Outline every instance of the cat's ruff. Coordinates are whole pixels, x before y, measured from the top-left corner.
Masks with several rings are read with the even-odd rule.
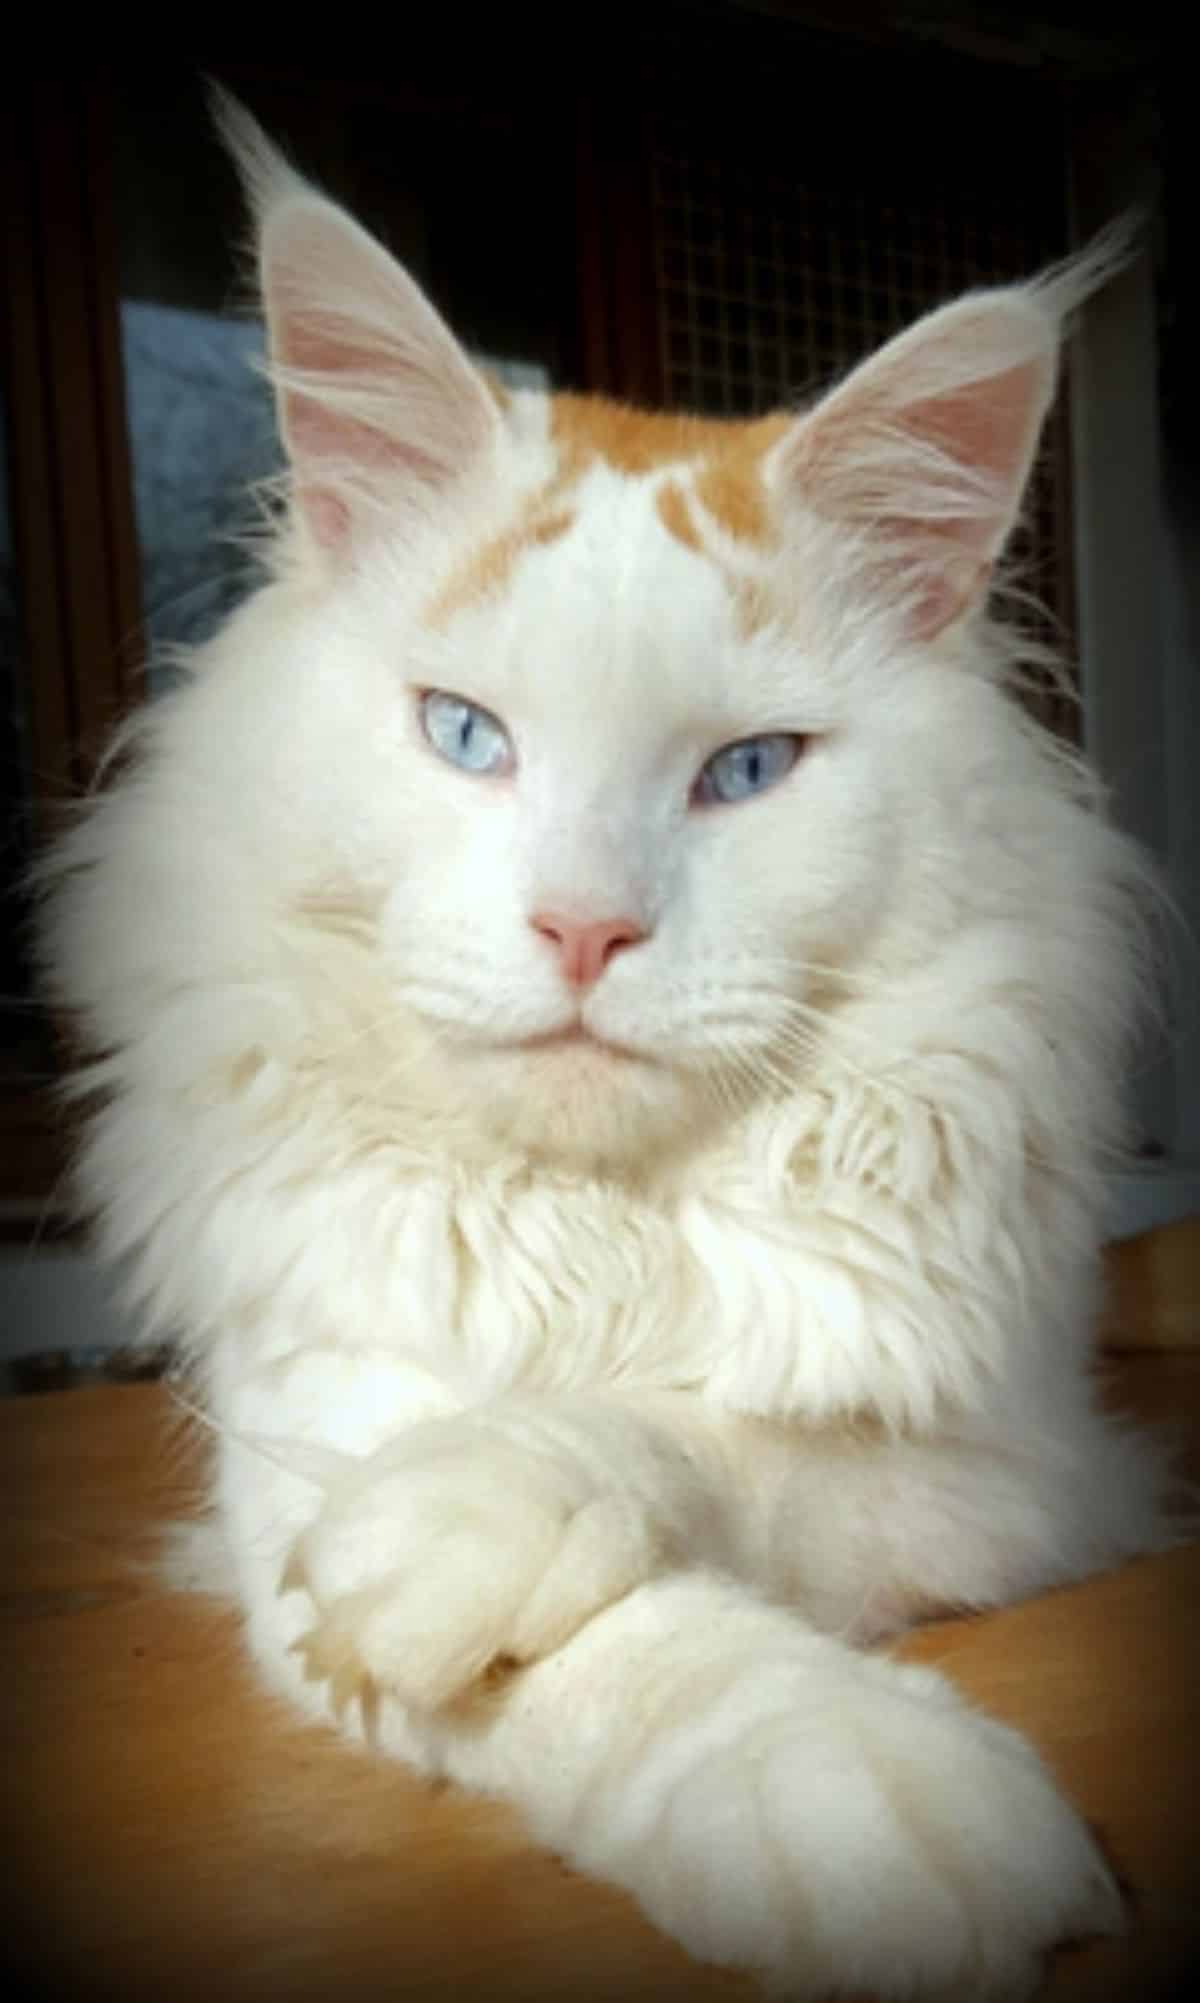
[[[226,107],[256,211],[263,294],[293,496],[262,587],[129,732],[129,762],[61,844],[48,869],[45,962],[90,1051],[80,1191],[147,1327],[181,1339],[220,1439],[214,1488],[253,1652],[274,1686],[419,1765],[514,1800],[549,1844],[620,1884],[698,1955],[757,1968],[795,1993],[1022,1995],[1055,1941],[1120,1920],[1108,1867],[1027,1746],[965,1705],[944,1681],[856,1648],[937,1607],[985,1606],[1102,1568],[1164,1539],[1162,1466],[1146,1441],[1101,1416],[1088,1372],[1107,1184],[1126,1134],[1120,1079],[1143,996],[1148,872],[1103,816],[1090,775],[1025,717],[1008,688],[1018,648],[985,603],[1051,398],[1063,321],[1105,275],[1111,252],[933,313],[806,412],[728,425],[495,387],[480,376],[408,276]]]

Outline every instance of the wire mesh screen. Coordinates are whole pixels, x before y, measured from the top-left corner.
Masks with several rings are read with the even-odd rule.
[[[825,74],[831,101],[844,106],[851,91],[875,142],[833,147],[830,119],[782,120],[763,67],[766,31],[759,24],[748,59],[722,50],[747,99],[760,93],[761,131],[746,118],[729,137],[729,121],[712,116],[712,71],[701,48],[673,51],[672,73],[690,84],[650,120],[660,371],[668,403],[714,414],[744,414],[802,402],[932,307],[978,285],[1031,275],[1065,251],[1065,162],[1060,106],[1053,96],[970,67],[953,71],[955,102],[947,108],[947,71],[905,70],[896,54],[867,50],[832,59]],[[1074,614],[1067,428],[1061,402],[1048,430],[1012,553],[1035,604],[1004,608],[1038,640],[1068,650]],[[1030,697],[1042,719],[1067,735],[1077,735],[1077,706],[1044,676]],[[906,105],[909,144],[892,144],[889,124],[897,98]],[[1001,91],[1010,144],[1002,155],[992,143]],[[809,93],[820,97],[821,52],[808,67]],[[780,35],[774,47],[783,68],[796,48]],[[1014,168],[1014,126],[1020,129],[1019,170]]]

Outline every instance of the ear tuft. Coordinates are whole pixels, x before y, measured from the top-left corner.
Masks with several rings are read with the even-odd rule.
[[[790,429],[773,452],[770,475],[786,511],[790,495],[843,528],[873,587],[896,603],[912,636],[931,639],[983,595],[996,558],[1012,530],[1054,390],[1064,319],[1128,260],[1137,224],[1120,223],[1084,253],[1030,284],[974,294],[930,314],[875,355]]]
[[[260,285],[268,337],[268,367],[276,390],[281,436],[291,464],[297,508],[315,544],[339,551],[374,517],[401,523],[423,511],[485,456],[499,431],[497,406],[476,370],[415,282],[351,216],[305,181],[269,142],[248,112],[224,91],[213,91],[215,115],[241,172],[257,228]]]
[[[234,161],[256,227],[264,215],[290,195],[311,192],[305,179],[267,137],[248,110],[222,86],[210,79],[207,88],[210,111],[219,136]]]

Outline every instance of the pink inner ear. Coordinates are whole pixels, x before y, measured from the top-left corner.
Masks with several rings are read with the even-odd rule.
[[[911,610],[910,628],[917,638],[932,639],[986,590],[996,554],[1010,528],[1040,421],[1039,368],[1024,364],[986,382],[912,408],[904,414],[905,427],[918,439],[932,444],[956,464],[980,476],[994,490],[995,506],[920,524],[920,533],[930,538],[931,561],[925,565]],[[915,554],[918,524],[900,519],[886,525],[884,537],[895,540],[901,564]],[[941,542],[946,547],[943,561],[931,554]]]
[[[283,424],[291,457],[296,470],[296,496],[318,546],[333,549],[345,541],[352,522],[350,491],[339,491],[338,475],[345,490],[348,475],[353,486],[369,482],[372,473],[404,479],[411,485],[436,485],[442,470],[428,453],[392,438],[359,420],[333,412],[314,398],[290,391],[283,398]]]
[[[983,382],[912,407],[904,412],[904,424],[915,436],[929,440],[964,468],[972,468],[1003,486],[1008,501],[1014,483],[1020,480],[1042,415],[1039,391],[1044,372],[1038,365],[1026,363]]]
[[[883,591],[906,603],[908,628],[919,638],[932,638],[984,592],[993,563],[1013,523],[1052,382],[1052,353],[1044,353],[944,390],[920,394],[938,363],[937,343],[921,354],[885,352],[798,426],[792,465],[799,487],[816,509],[865,537],[864,563]],[[972,326],[960,326],[950,359],[972,360]],[[918,329],[902,346],[920,340]]]
[[[932,640],[984,592],[993,567],[989,564],[963,564],[931,569],[909,598],[908,628],[914,638]]]
[[[310,531],[318,547],[333,550],[345,544],[349,537],[351,524],[350,509],[345,500],[334,492],[313,487],[300,490],[297,497],[309,526]]]
[[[296,502],[317,544],[330,550],[344,543],[361,513],[380,507],[393,511],[423,505],[430,492],[456,480],[488,445],[497,423],[496,410],[476,372],[421,291],[379,245],[333,205],[308,194],[289,200],[263,218],[262,279],[283,438],[292,464]]]
[[[446,470],[433,455],[390,431],[389,422],[403,416],[405,395],[421,394],[420,372],[400,353],[383,354],[353,337],[353,330],[335,332],[301,310],[289,315],[285,310],[276,341],[281,368],[330,385],[331,401],[285,386],[282,402],[282,425],[296,474],[296,494],[317,544],[331,549],[346,541],[353,514],[349,492],[338,492],[338,475],[347,488],[369,483],[372,475],[405,479],[408,484],[434,485]],[[354,392],[379,408],[379,426],[337,408],[338,390]]]

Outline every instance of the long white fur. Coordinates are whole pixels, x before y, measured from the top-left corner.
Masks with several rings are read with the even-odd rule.
[[[795,1992],[1022,1994],[1062,1935],[1117,1923],[1118,1901],[1102,1861],[1030,1751],[964,1706],[940,1678],[903,1670],[850,1647],[941,1606],[986,1606],[1112,1564],[1166,1536],[1159,1457],[1135,1433],[1101,1416],[1088,1372],[1106,1189],[1126,1136],[1121,1081],[1143,991],[1148,874],[1138,853],[1105,823],[1093,780],[1025,720],[1004,686],[1013,651],[980,602],[980,573],[1004,542],[1052,386],[1060,324],[1103,274],[1102,254],[1049,284],[978,296],[899,342],[791,431],[767,467],[775,538],[769,549],[735,551],[727,538],[719,565],[669,535],[655,506],[686,464],[634,476],[595,461],[569,493],[574,522],[519,557],[503,588],[432,622],[427,608],[467,554],[516,519],[557,463],[544,398],[491,402],[428,304],[359,229],[284,168],[241,113],[226,113],[256,201],[295,509],[273,575],[131,732],[127,773],[92,803],[51,863],[46,962],[93,1055],[79,1088],[94,1095],[79,1190],[148,1333],[170,1331],[193,1361],[220,1441],[215,1488],[252,1649],[274,1685],[328,1717],[353,1695],[383,1744],[424,1766],[516,1799],[551,1844],[623,1884],[698,1954],[762,1970]],[[565,1025],[574,1006],[531,911],[632,914],[648,938],[619,956],[584,1001],[584,1021],[634,1055],[528,1045]],[[454,772],[434,757],[420,732],[415,692],[449,687],[505,721],[519,769],[508,784]],[[727,741],[776,728],[811,734],[796,774],[774,792],[729,810],[689,811],[691,782]],[[929,414],[966,395],[969,426],[1007,413],[981,463],[958,460]],[[747,636],[728,588],[730,551],[771,587],[775,615]],[[504,1695],[471,1708],[489,1665],[527,1664]]]

